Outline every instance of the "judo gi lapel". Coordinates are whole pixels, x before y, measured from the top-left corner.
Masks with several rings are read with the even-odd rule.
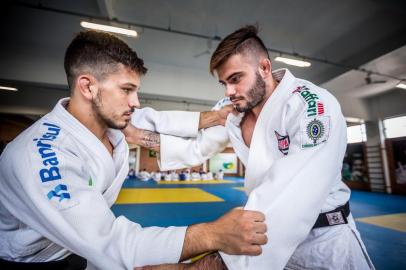
[[[268,171],[276,157],[272,152],[273,147],[272,143],[276,143],[274,137],[274,131],[279,130],[279,126],[281,121],[282,105],[284,104],[283,100],[288,97],[291,93],[295,79],[291,73],[286,69],[281,69],[273,72],[274,77],[280,81],[276,88],[265,104],[257,120],[251,142],[245,176],[245,189],[248,195],[255,187],[259,185],[264,178],[264,174]],[[272,131],[273,135],[269,133],[270,129]],[[272,139],[268,136],[273,136]]]
[[[236,116],[230,113],[228,116],[226,123],[226,127],[229,135],[229,138],[237,155],[245,166],[247,166],[248,159],[249,153],[249,149],[243,140],[240,127],[240,123],[245,113],[241,113]]]
[[[68,112],[65,107],[70,98],[66,98],[59,101],[52,113],[53,117],[56,117],[63,124],[62,128],[68,131],[77,143],[80,144],[80,148],[83,152],[84,162],[89,168],[89,173],[95,187],[100,190],[107,201],[109,202],[114,198],[115,199],[117,195],[113,195],[110,190],[117,185],[121,185],[125,178],[124,171],[128,172],[128,147],[126,143],[121,141],[118,133],[114,133],[114,135],[108,138],[114,138],[113,144],[115,148],[118,147],[115,151],[127,151],[127,152],[122,161],[122,165],[117,172],[113,158],[100,140],[88,129]],[[125,138],[122,135],[122,140]]]
[[[112,206],[116,200],[120,190],[123,182],[128,174],[129,168],[129,164],[128,160],[129,154],[129,149],[124,137],[121,131],[117,130],[109,129],[109,137],[114,147],[114,152],[113,152],[115,167],[116,174],[113,182],[103,194],[104,197],[109,205]]]

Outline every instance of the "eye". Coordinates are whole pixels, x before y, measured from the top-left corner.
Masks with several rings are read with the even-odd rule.
[[[122,88],[123,91],[127,94],[128,94],[133,90],[130,88]]]
[[[237,75],[233,76],[232,78],[230,78],[229,82],[233,84],[238,83],[240,81],[241,75]]]

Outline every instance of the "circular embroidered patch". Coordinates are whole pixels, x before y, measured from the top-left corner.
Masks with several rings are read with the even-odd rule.
[[[322,138],[324,134],[325,130],[323,123],[319,120],[315,119],[311,121],[310,121],[307,126],[306,128],[308,137],[314,141],[314,143],[316,143],[318,139]]]

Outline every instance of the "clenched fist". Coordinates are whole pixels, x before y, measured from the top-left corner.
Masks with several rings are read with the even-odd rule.
[[[210,224],[210,225],[217,236],[215,240],[218,246],[218,249],[228,254],[241,255],[260,255],[262,251],[261,245],[267,244],[267,238],[266,234],[267,228],[265,222],[265,217],[263,213],[256,211],[252,211],[235,208]]]

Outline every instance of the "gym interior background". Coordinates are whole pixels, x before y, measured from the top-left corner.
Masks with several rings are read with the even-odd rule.
[[[223,89],[209,73],[208,66],[211,54],[222,38],[243,25],[257,23],[262,37],[270,53],[274,69],[289,68],[295,76],[311,81],[329,90],[339,101],[347,121],[349,142],[343,166],[343,179],[352,189],[351,207],[368,250],[378,269],[406,269],[406,169],[406,2],[391,0],[296,1],[292,0],[278,1],[253,0],[249,1],[183,1],[111,0],[53,1],[25,0],[25,1],[0,1],[0,145],[1,149],[34,121],[51,110],[58,99],[69,95],[63,67],[64,51],[74,35],[83,29],[83,21],[135,30],[138,37],[121,36],[145,61],[150,72],[143,78],[140,96],[142,105],[161,110],[179,110],[202,111],[209,110],[224,94]],[[122,193],[112,210],[118,215],[122,214],[143,225],[185,225],[214,219],[233,207],[243,205],[247,198],[243,190],[244,168],[231,149],[227,148],[222,154],[193,169],[211,171],[225,158],[229,158],[224,181],[140,181],[135,178],[126,180]],[[154,152],[133,145],[131,152],[131,166],[135,174],[144,168],[150,172],[159,170]],[[309,67],[301,67],[278,61],[277,56],[311,63]]]

